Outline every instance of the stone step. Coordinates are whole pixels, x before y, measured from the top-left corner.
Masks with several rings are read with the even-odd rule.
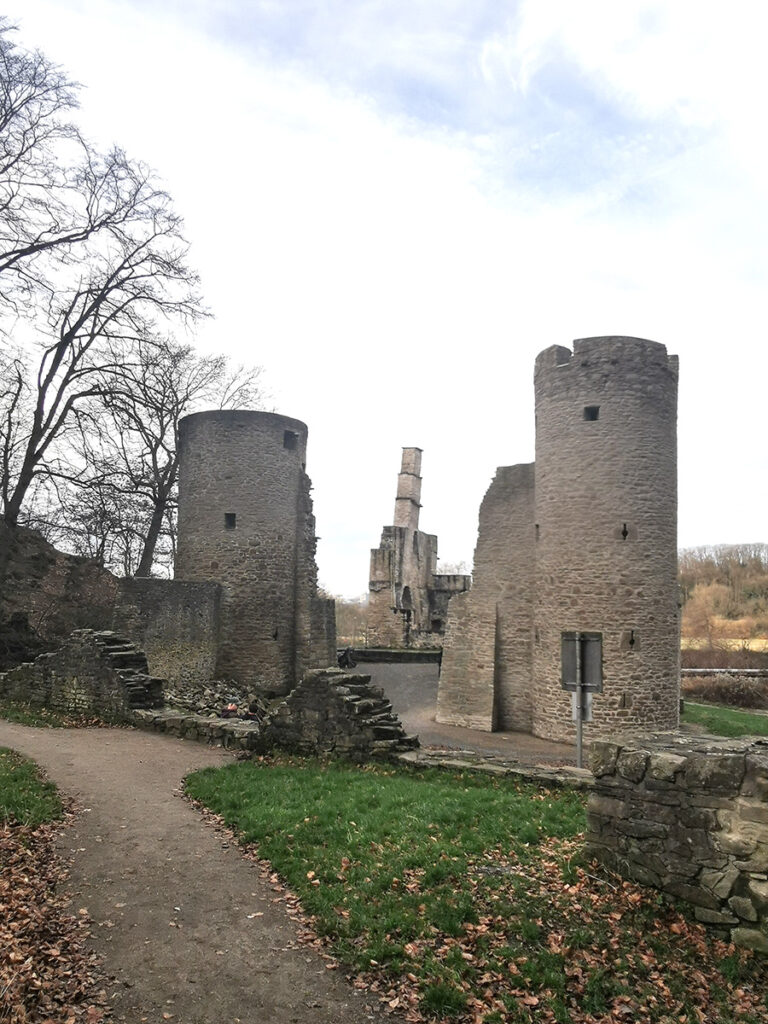
[[[373,727],[373,734],[376,739],[382,739],[389,738],[398,740],[402,737],[403,733],[402,727],[398,725],[380,725],[378,724]]]
[[[392,709],[391,702],[384,700],[360,700],[354,707],[354,711],[356,715],[374,715],[386,713],[390,713]]]

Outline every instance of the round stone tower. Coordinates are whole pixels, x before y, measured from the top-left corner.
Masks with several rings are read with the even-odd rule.
[[[220,678],[232,678],[262,692],[287,693],[299,679],[311,632],[311,603],[316,593],[315,542],[308,479],[305,473],[307,426],[298,420],[271,413],[236,410],[223,410],[191,414],[180,421],[179,518],[175,578],[186,581],[214,581],[222,584],[220,631],[216,672]]]
[[[570,695],[561,689],[561,636],[566,631],[599,633],[602,645],[603,691],[593,697],[593,722],[585,727],[585,738],[621,733],[622,729],[670,729],[678,726],[679,688],[679,622],[676,525],[677,517],[676,427],[678,363],[662,344],[630,337],[598,337],[574,341],[573,351],[556,345],[538,355],[535,370],[536,426],[535,540],[536,558],[533,656],[533,734],[563,740],[574,736]]]

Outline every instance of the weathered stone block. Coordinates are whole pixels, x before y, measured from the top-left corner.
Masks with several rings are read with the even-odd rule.
[[[607,775],[612,775],[615,771],[621,747],[613,743],[598,741],[591,743],[589,754],[589,767],[595,777],[600,778]]]
[[[768,750],[763,753],[759,751],[749,752],[746,759],[746,770],[741,789],[742,796],[752,797],[763,802],[768,802]]]
[[[684,781],[687,789],[738,791],[744,778],[746,769],[745,756],[741,754],[696,753],[689,757],[685,766]]]
[[[730,894],[741,873],[732,863],[723,870],[703,869],[699,879],[702,886],[708,889],[721,900],[725,900]]]
[[[758,918],[757,910],[748,898],[740,896],[733,896],[728,900],[728,904],[734,914],[743,920],[750,922],[756,922]]]
[[[665,891],[677,896],[696,906],[699,906],[714,910],[718,910],[720,906],[720,900],[709,891],[699,886],[688,884],[675,879],[671,879],[665,883],[664,887]]]
[[[629,819],[627,820],[617,820],[615,826],[618,831],[626,835],[638,838],[659,837],[665,837],[668,830],[666,826],[662,824],[654,822],[635,819]]]
[[[674,782],[677,776],[682,770],[686,763],[686,758],[681,756],[665,752],[651,752],[649,759],[648,774],[652,779],[662,782]]]
[[[713,910],[698,906],[694,908],[694,915],[697,920],[703,923],[715,925],[723,925],[730,926],[738,924],[738,918],[731,914]]]
[[[649,759],[649,754],[645,751],[628,749],[624,748],[620,753],[617,760],[616,767],[617,773],[622,777],[636,783],[640,782],[643,778],[645,774]]]
[[[731,930],[731,940],[737,945],[760,952],[768,953],[768,934],[761,930],[739,927]]]
[[[659,888],[661,887],[661,876],[655,873],[648,865],[633,862],[628,865],[626,872],[631,879],[641,884]]]
[[[748,892],[755,906],[762,912],[768,910],[768,881],[759,881],[755,879],[751,879],[748,883]]]

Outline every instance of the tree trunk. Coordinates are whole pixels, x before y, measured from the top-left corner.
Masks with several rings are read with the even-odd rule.
[[[162,526],[166,503],[166,499],[158,498],[155,504],[138,566],[134,575],[138,577],[150,577],[154,558],[155,550]]]

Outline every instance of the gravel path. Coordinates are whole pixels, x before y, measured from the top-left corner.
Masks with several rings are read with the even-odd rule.
[[[70,888],[76,909],[86,907],[95,921],[93,944],[105,957],[106,973],[113,979],[107,990],[117,1018],[131,1024],[171,1022],[175,1024],[354,1024],[385,1020],[384,1014],[327,964],[312,948],[299,943],[297,927],[258,868],[208,826],[178,792],[183,776],[196,768],[227,763],[229,754],[194,743],[130,730],[57,730],[29,728],[0,721],[0,745],[14,748],[41,764],[60,788],[86,808],[62,835],[62,852],[71,858]]]

